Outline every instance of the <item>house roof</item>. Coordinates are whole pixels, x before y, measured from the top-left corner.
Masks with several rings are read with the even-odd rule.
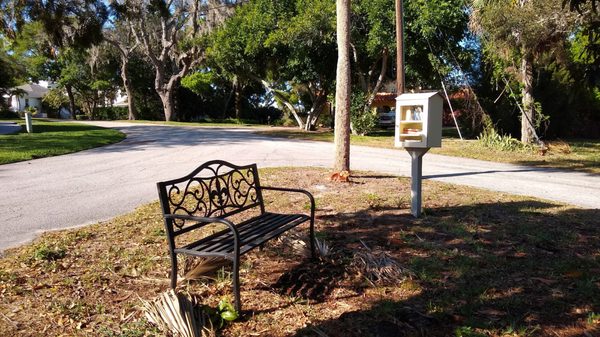
[[[49,90],[47,88],[37,84],[33,83],[30,83],[19,86],[15,88],[20,89],[26,92],[29,98],[40,98],[44,97]]]
[[[395,102],[395,100],[398,95],[395,93],[380,92],[375,95],[374,102],[381,102],[379,101],[388,102]]]
[[[408,100],[418,100],[427,99],[440,94],[436,91],[432,91],[430,92],[409,93],[404,93],[399,96],[398,96],[397,100],[403,100],[401,101]]]
[[[381,93],[376,93],[372,103],[372,107],[389,106],[393,107],[394,106],[395,106],[397,94],[396,93],[392,93],[380,92]]]

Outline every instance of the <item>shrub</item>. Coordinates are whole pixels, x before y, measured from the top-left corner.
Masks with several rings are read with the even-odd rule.
[[[481,144],[486,147],[495,149],[503,151],[528,151],[532,150],[532,147],[523,143],[509,135],[502,135],[498,133],[489,120],[481,133],[477,138],[480,143]]]
[[[275,107],[268,106],[270,107],[259,107],[248,110],[248,112],[244,114],[244,118],[249,118],[252,120],[261,124],[268,124],[272,125],[277,123],[275,122],[282,118],[283,114],[283,111]]]
[[[374,114],[365,106],[366,102],[366,95],[362,92],[353,92],[351,100],[351,122],[352,132],[359,135],[365,135],[373,131],[377,125],[377,121],[378,117]]]
[[[30,113],[33,117],[33,115],[37,114],[37,110],[36,108],[31,106],[27,106],[23,111],[19,111],[18,113],[19,117],[23,118],[25,117],[25,113]]]
[[[288,117],[284,117],[284,118],[277,120],[272,124],[274,125],[288,127],[298,127],[296,120]]]
[[[18,116],[19,115],[15,112],[8,109],[0,108],[0,118],[9,119],[17,118]]]
[[[121,120],[128,119],[128,108],[124,107],[97,107],[94,113],[94,119],[99,120]]]

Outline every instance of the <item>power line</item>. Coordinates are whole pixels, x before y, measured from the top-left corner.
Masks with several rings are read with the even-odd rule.
[[[438,67],[431,62],[433,67],[435,68],[437,72],[441,82],[444,93],[450,109],[452,117],[459,135],[460,139],[463,140],[463,138],[456,118],[454,113],[454,109],[453,108],[446,89],[443,78],[440,71]],[[428,38],[426,36],[425,38],[427,43],[430,50],[431,54],[435,56],[435,54]]]

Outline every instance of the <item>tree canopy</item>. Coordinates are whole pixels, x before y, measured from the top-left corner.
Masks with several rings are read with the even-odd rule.
[[[120,89],[128,96],[128,118],[196,119],[209,117],[266,120],[280,116],[307,130],[331,123],[336,87],[335,73],[339,34],[336,22],[336,2],[331,0],[204,0],[200,1],[134,0],[65,0],[44,2],[1,0],[2,84],[3,92],[25,81],[54,80],[68,97],[71,112],[81,111],[91,118],[100,116],[96,111]],[[404,0],[406,85],[409,90],[439,89],[442,80],[454,90],[475,90],[482,106],[500,132],[521,135],[523,142],[532,142],[536,137],[573,135],[574,123],[565,131],[556,124],[582,119],[587,130],[599,125],[600,41],[597,1],[588,0],[500,0]],[[376,94],[382,91],[393,91],[396,73],[395,22],[394,0],[354,0],[349,3],[349,17],[352,118],[354,127],[360,118],[377,119],[369,110]],[[466,112],[461,119],[475,118]]]

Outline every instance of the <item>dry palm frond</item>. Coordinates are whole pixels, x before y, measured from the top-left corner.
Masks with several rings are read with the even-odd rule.
[[[223,258],[217,257],[199,257],[194,258],[186,258],[183,262],[183,267],[184,275],[181,280],[197,280],[208,276],[212,272],[223,266],[227,265],[229,261]]]
[[[282,243],[286,246],[290,247],[294,252],[295,253],[305,257],[309,255],[309,251],[308,246],[304,238],[300,235],[290,235],[282,239]]]
[[[310,329],[311,330],[316,333],[319,337],[329,337],[324,331],[319,328],[315,326],[311,326]]]
[[[202,306],[198,304],[196,300],[182,294],[176,294],[172,289],[161,294],[156,300],[149,302],[142,300],[142,304],[148,321],[156,325],[164,334],[171,334],[175,337],[213,337],[215,335],[209,315],[204,311]]]
[[[309,240],[307,236],[297,232],[293,232],[288,235],[283,236],[279,238],[279,241],[286,246],[290,247],[294,252],[305,257],[310,256]],[[325,241],[315,238],[315,247],[317,255],[321,257],[327,257],[331,252],[329,245]]]
[[[361,239],[361,242],[366,249],[359,251],[354,254],[353,260],[351,265],[356,271],[367,279],[371,284],[386,285],[399,283],[407,279],[412,278],[413,273],[408,269],[403,267],[386,252],[382,251],[372,251]]]
[[[276,242],[286,247],[289,247],[295,253],[304,256],[304,257],[309,256],[309,251],[307,243],[307,237],[295,228],[289,231],[288,231],[286,235],[283,235],[277,238]]]
[[[321,257],[327,257],[331,252],[330,246],[323,240],[318,240],[320,239],[315,238],[315,246],[317,254]]]

